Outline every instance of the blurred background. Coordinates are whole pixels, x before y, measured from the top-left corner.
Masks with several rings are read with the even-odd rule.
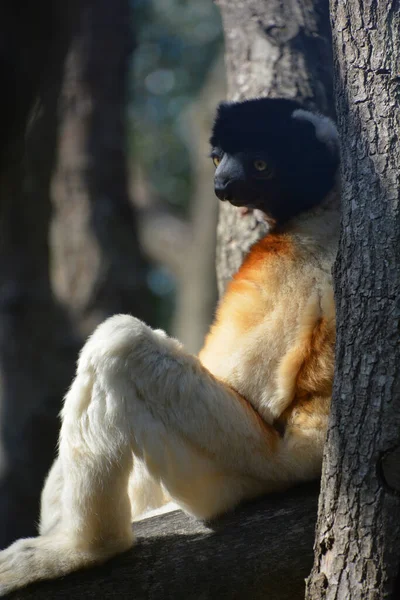
[[[43,0],[39,7],[25,0],[17,4],[5,0],[0,7],[0,69],[4,89],[0,98],[0,368],[0,547],[4,547],[17,537],[35,534],[41,486],[55,453],[62,399],[72,379],[78,352],[88,334],[108,315],[126,311],[179,338],[191,352],[198,352],[212,318],[217,296],[215,277],[215,243],[218,205],[213,193],[213,169],[209,154],[208,140],[216,105],[225,97],[222,29],[219,12],[211,0],[112,0]]]
[[[219,12],[211,0],[134,0],[130,3],[131,19],[131,42],[129,29],[116,14],[117,6],[105,10],[106,18],[102,28],[98,5],[82,16],[82,32],[68,55],[61,100],[61,125],[59,139],[59,157],[52,189],[55,212],[52,224],[52,277],[57,297],[69,308],[85,336],[101,318],[99,304],[106,302],[100,295],[118,293],[99,289],[107,280],[120,289],[126,300],[115,300],[103,308],[107,313],[122,310],[135,313],[139,303],[147,321],[179,337],[191,351],[198,352],[211,318],[216,297],[214,254],[217,206],[212,187],[212,165],[209,157],[208,139],[216,105],[225,95],[221,21]],[[138,298],[129,296],[137,283],[122,280],[138,276],[127,272],[134,270],[138,258],[120,255],[127,265],[121,266],[121,281],[108,280],[105,273],[110,267],[104,253],[99,256],[92,234],[90,189],[85,189],[85,172],[89,167],[98,181],[96,186],[97,202],[102,202],[101,196],[113,188],[113,183],[104,179],[121,179],[121,165],[114,165],[114,161],[126,163],[126,190],[119,190],[117,195],[126,194],[133,212],[139,248],[130,247],[130,253],[140,252],[145,262],[145,308]],[[116,123],[121,107],[124,111],[123,124]],[[96,164],[87,165],[90,160],[98,161],[101,173],[95,172]],[[106,147],[119,141],[121,149]],[[110,28],[112,18],[116,32],[111,35]],[[118,62],[125,59],[125,73]],[[121,235],[117,228],[113,235]]]

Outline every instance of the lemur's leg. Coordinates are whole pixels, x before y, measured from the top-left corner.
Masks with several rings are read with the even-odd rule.
[[[150,474],[143,461],[135,457],[134,461],[133,470],[131,474],[128,487],[128,491],[131,505],[131,513],[132,521],[140,519],[144,514],[159,508],[170,503],[170,498],[163,488],[160,482],[154,479]]]
[[[302,461],[301,451],[296,447],[297,457],[288,457],[278,433],[261,420],[234,392],[214,378],[195,357],[185,353],[179,343],[132,317],[119,315],[104,322],[89,339],[81,353],[76,377],[65,399],[58,460],[47,484],[58,487],[53,497],[48,489],[46,497],[55,498],[60,495],[61,511],[46,522],[43,516],[42,536],[18,541],[0,554],[0,593],[5,593],[34,581],[60,576],[79,568],[100,562],[132,546],[131,509],[128,494],[128,482],[133,462],[133,454],[143,461],[152,476],[163,484],[169,495],[188,511],[200,517],[212,517],[236,505],[241,499],[285,485],[297,477],[298,464]],[[303,468],[302,477],[308,477]]]
[[[59,525],[61,518],[62,510],[61,499],[63,491],[64,482],[64,478],[62,470],[62,465],[59,456],[54,462],[45,481],[41,496],[41,504],[39,530],[40,535],[47,535]]]

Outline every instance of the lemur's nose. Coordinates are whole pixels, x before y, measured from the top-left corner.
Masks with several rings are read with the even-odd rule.
[[[231,183],[220,179],[216,179],[215,182],[214,187],[214,191],[219,200],[226,201],[230,201],[232,197],[232,187]]]

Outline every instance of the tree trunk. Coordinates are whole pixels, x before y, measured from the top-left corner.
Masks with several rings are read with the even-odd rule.
[[[0,171],[0,329],[1,443],[2,447],[0,485],[0,547],[6,546],[16,538],[35,534],[41,488],[54,454],[59,426],[58,416],[62,399],[72,377],[77,351],[77,344],[67,317],[52,295],[49,276],[48,230],[51,213],[49,187],[55,156],[57,124],[57,104],[65,55],[69,41],[72,4],[66,9],[57,3],[44,2],[32,12],[28,2],[24,7],[1,3],[1,40],[8,39],[8,44],[1,48],[1,73],[12,74],[10,85],[2,90],[2,108],[9,111],[0,117],[8,122],[7,135],[1,140],[2,148]]]
[[[299,101],[309,108],[317,108],[325,114],[333,114],[332,65],[328,0],[256,0],[217,0],[222,15],[225,34],[228,95],[233,100],[262,96],[291,98]],[[253,216],[241,217],[236,209],[225,203],[221,205],[218,231],[217,266],[220,294],[224,290],[226,283],[238,268],[250,247],[266,230]]]
[[[61,101],[62,119],[60,134],[60,156],[54,188],[54,194],[57,211],[52,231],[53,246],[55,253],[53,271],[57,294],[71,309],[83,333],[87,334],[102,320],[111,314],[122,312],[131,313],[149,323],[153,321],[154,303],[147,285],[148,266],[139,247],[135,212],[129,198],[126,157],[126,103],[133,46],[132,18],[130,0],[85,0],[76,37],[69,53]]]
[[[399,338],[400,300],[399,292],[400,270],[400,149],[399,144],[400,2],[396,1],[367,2],[331,0],[334,36],[337,106],[342,147],[343,209],[343,227],[338,258],[335,269],[338,328],[335,382],[331,417],[325,454],[315,551],[315,564],[308,583],[308,599],[394,600],[400,597],[400,590],[396,585],[400,562],[400,354]]]

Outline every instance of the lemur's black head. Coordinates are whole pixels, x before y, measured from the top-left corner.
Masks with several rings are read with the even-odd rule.
[[[230,202],[234,205],[260,209],[280,224],[306,210],[318,205],[335,185],[335,177],[339,162],[338,144],[336,127],[329,118],[304,110],[297,102],[284,99],[259,98],[236,103],[222,103],[218,108],[210,142],[212,147],[211,156],[216,166],[214,185],[217,198]]]

